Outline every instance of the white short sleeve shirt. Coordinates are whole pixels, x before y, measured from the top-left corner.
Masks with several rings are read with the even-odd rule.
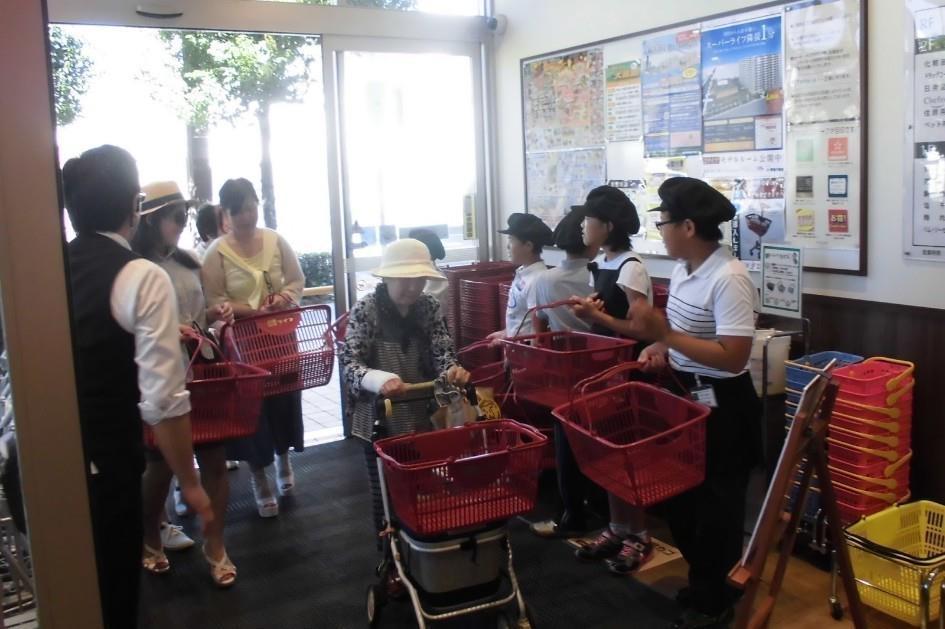
[[[756,290],[744,264],[733,257],[727,247],[721,246],[693,273],[689,273],[685,263],[681,263],[675,268],[671,277],[667,314],[672,329],[706,340],[715,340],[720,336],[754,336],[755,318]],[[670,348],[669,357],[671,366],[677,370],[717,378],[731,378],[744,372],[747,366],[735,374],[703,365],[690,359],[680,352]]]
[[[530,314],[526,317],[529,309],[537,305],[534,292],[534,283],[540,273],[548,269],[543,261],[539,261],[527,266],[522,266],[517,269],[510,288],[506,316],[506,336],[526,335],[534,333]]]
[[[633,251],[627,251],[608,261],[603,253],[594,260],[600,270],[620,270],[616,284],[622,288],[637,292],[646,296],[648,301],[652,306],[653,300],[652,284],[645,266],[641,261],[635,261],[624,264],[627,259],[636,257]]]

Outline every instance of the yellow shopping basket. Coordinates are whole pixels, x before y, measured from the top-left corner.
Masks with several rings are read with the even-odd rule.
[[[849,548],[853,571],[862,601],[868,605],[915,626],[924,626],[939,616],[940,608],[940,588],[945,575],[945,506],[929,501],[920,501],[888,508],[846,528],[846,542]]]

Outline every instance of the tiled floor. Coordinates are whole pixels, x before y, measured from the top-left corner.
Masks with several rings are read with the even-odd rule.
[[[337,364],[332,380],[325,386],[303,391],[303,420],[305,444],[307,446],[339,440],[343,438],[341,402],[341,396]]]

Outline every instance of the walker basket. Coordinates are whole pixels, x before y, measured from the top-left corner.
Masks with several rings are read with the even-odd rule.
[[[921,594],[924,581],[931,585],[928,609],[930,620],[938,617],[940,609],[940,587],[945,574],[945,506],[927,501],[919,501],[889,508],[860,520],[846,529],[846,540],[861,599],[866,604],[907,623],[919,626],[924,613]]]
[[[640,382],[633,381],[577,397],[572,401],[555,409],[554,414],[562,424],[581,471],[594,482],[633,506],[646,507],[659,503],[701,484],[705,478],[706,438],[705,425],[710,411],[707,407],[674,395],[665,390]]]
[[[224,328],[224,349],[228,358],[255,366],[270,372],[264,391],[266,397],[326,385],[330,380],[333,372],[335,353],[334,341],[331,329],[331,311],[328,305],[315,305],[258,315],[239,320]]]
[[[260,368],[235,362],[195,363],[191,368],[193,379],[186,384],[190,396],[191,410],[190,417],[193,443],[197,445],[249,436],[256,432],[260,415],[264,385],[270,373]],[[145,445],[152,448],[157,446],[152,429],[145,425]]]
[[[438,431],[389,438],[376,441],[374,447],[383,464],[386,483],[394,516],[402,526],[416,535],[427,536],[465,530],[488,523],[502,521],[533,510],[536,500],[540,461],[545,439],[538,431],[510,420],[495,420]]]

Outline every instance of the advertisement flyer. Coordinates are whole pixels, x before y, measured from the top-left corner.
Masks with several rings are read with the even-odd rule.
[[[781,116],[784,100],[782,73],[782,24],[780,15],[764,19],[705,31],[701,35],[703,138],[704,152],[742,151],[760,149],[777,149],[782,147],[783,124]]]
[[[525,148],[527,152],[566,148],[583,148],[603,145],[605,137],[604,110],[604,81],[603,52],[600,47],[526,63],[523,67],[524,111],[525,123]]]
[[[761,256],[762,262],[761,270],[762,276],[762,312],[800,318],[802,310],[803,253],[801,248],[765,244],[762,248]]]
[[[906,218],[907,227],[904,236],[906,254],[930,260],[945,261],[945,26],[942,7],[919,10],[914,15],[915,25],[913,115],[913,156],[912,208]]]
[[[606,66],[606,110],[607,142],[638,141],[642,136],[642,116],[641,67],[638,59],[622,63]]]
[[[859,247],[859,230],[860,186],[858,165],[860,153],[859,139],[861,130],[857,121],[790,127],[787,139],[787,159],[789,175],[786,182],[787,204],[787,232],[789,241],[807,248],[844,248],[855,249]]]
[[[644,54],[642,76],[643,122],[645,156],[650,157],[678,156],[700,153],[702,148],[702,119],[701,115],[702,89],[700,78],[700,36],[698,30],[687,30],[643,40]]]
[[[526,155],[527,208],[529,212],[537,215],[551,227],[554,227],[569,210],[571,205],[582,203],[590,190],[606,182],[606,153],[603,148],[531,153]]]
[[[860,28],[858,0],[809,0],[785,6],[785,70],[787,98],[785,108],[788,125],[850,119],[858,119],[860,115],[860,52],[858,42]]]

